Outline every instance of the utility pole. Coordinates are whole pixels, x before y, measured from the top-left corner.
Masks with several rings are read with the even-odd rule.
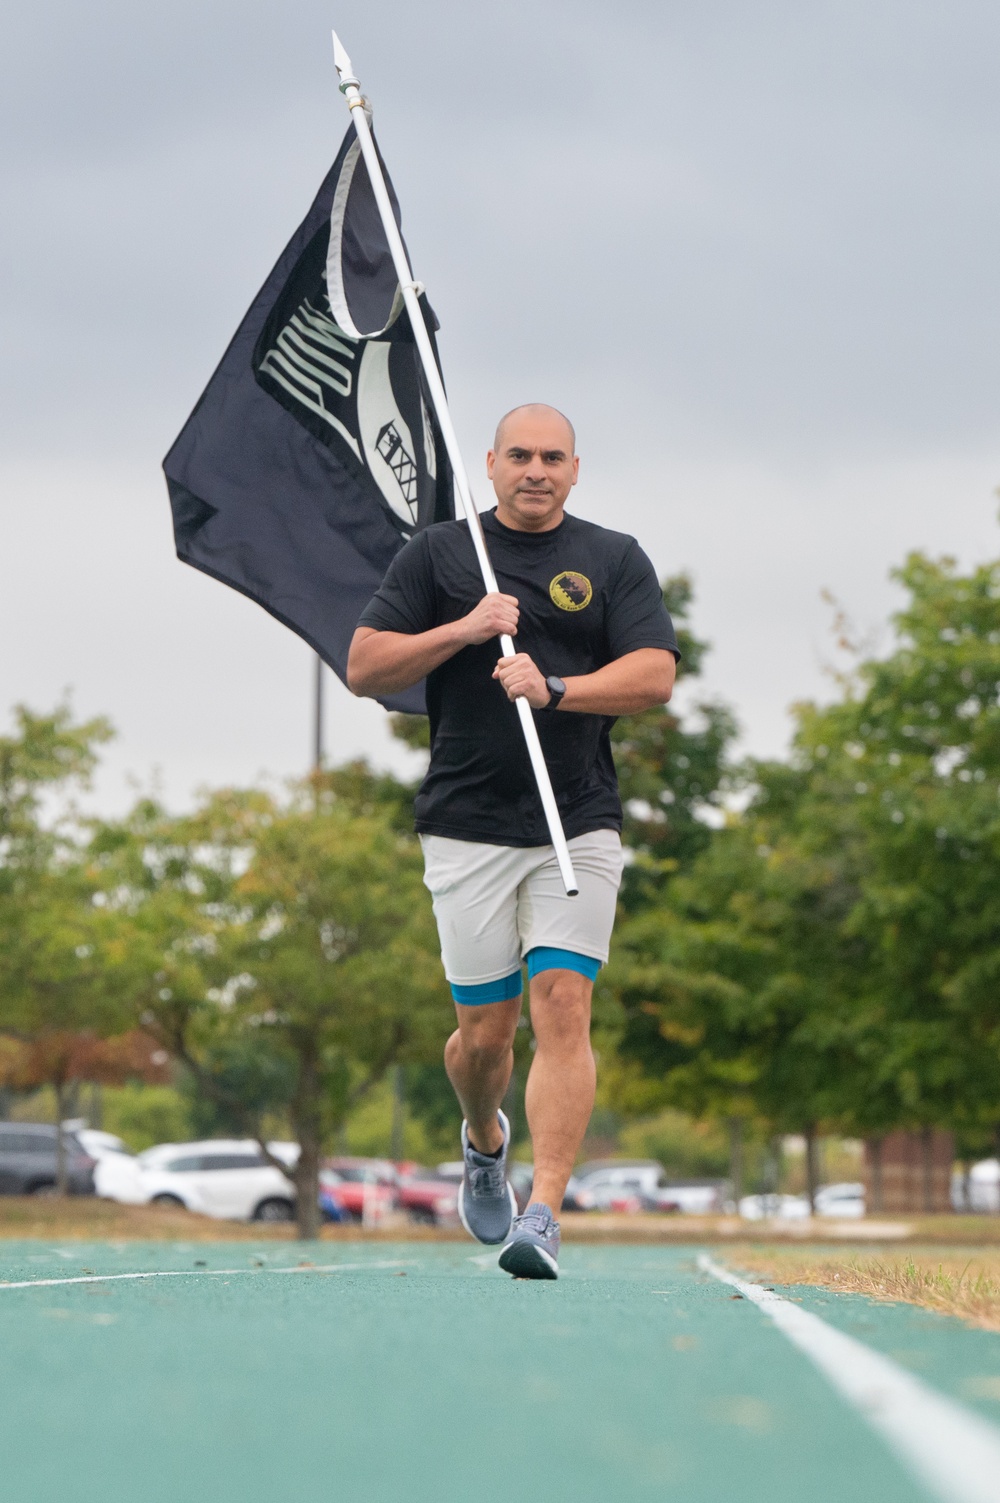
[[[314,774],[318,776],[322,770],[324,759],[323,714],[323,660],[317,652],[315,658],[314,689],[314,720],[313,765]]]
[[[390,1139],[390,1159],[396,1162],[402,1161],[404,1156],[404,1140],[406,1109],[405,1084],[403,1066],[397,1063],[391,1070],[392,1102],[392,1109]]]

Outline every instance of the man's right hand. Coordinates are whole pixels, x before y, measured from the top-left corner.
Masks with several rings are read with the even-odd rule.
[[[518,602],[515,597],[495,593],[484,596],[467,616],[421,633],[411,634],[358,627],[352,640],[347,667],[347,681],[352,693],[363,696],[378,696],[397,693],[411,686],[468,645],[478,645],[504,634],[516,635],[519,615]]]
[[[461,637],[465,645],[479,645],[503,634],[516,636],[519,616],[519,604],[517,598],[498,593],[491,593],[484,596],[470,613],[455,624],[459,627]]]

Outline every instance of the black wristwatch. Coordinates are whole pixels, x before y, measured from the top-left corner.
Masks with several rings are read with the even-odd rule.
[[[545,680],[546,686],[550,692],[550,697],[545,709],[554,710],[558,708],[566,692],[566,686],[563,680],[555,675],[548,675]]]

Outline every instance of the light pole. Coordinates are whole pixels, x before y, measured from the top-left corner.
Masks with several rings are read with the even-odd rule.
[[[314,709],[313,772],[317,778],[322,770],[324,759],[323,714],[323,660],[317,652],[315,658],[314,683]]]

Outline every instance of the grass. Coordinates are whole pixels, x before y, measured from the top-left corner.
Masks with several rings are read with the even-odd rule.
[[[124,1205],[90,1196],[52,1197],[4,1197],[0,1197],[0,1239],[131,1241],[235,1241],[294,1240],[294,1225],[220,1220],[169,1207]],[[416,1227],[401,1218],[389,1218],[384,1226],[374,1229],[353,1225],[324,1225],[320,1234],[323,1240],[336,1241],[375,1240],[444,1240],[452,1230]],[[458,1227],[451,1235],[464,1238],[466,1234]]]
[[[874,1268],[899,1270],[912,1261],[915,1270],[906,1287],[918,1278],[918,1261],[932,1259],[947,1279],[957,1279],[968,1261],[974,1272],[962,1281],[963,1299],[976,1269],[1000,1283],[1000,1217],[879,1218],[865,1222],[831,1222],[748,1223],[731,1216],[627,1215],[615,1213],[563,1213],[560,1219],[566,1243],[724,1246],[728,1262],[774,1277],[787,1273],[790,1282],[822,1282],[840,1276],[830,1287],[847,1288],[885,1298],[908,1298],[893,1280],[891,1293],[845,1282],[848,1270],[863,1270],[877,1283]],[[211,1219],[178,1208],[124,1205],[91,1197],[0,1197],[0,1239],[188,1241],[294,1240],[294,1226]],[[396,1212],[379,1227],[326,1225],[320,1233],[324,1241],[465,1241],[467,1236],[460,1226],[421,1227]],[[936,1243],[942,1250],[940,1259],[930,1251]],[[889,1289],[888,1274],[880,1280]]]
[[[776,1286],[817,1285],[834,1292],[858,1293],[880,1301],[909,1303],[962,1319],[980,1328],[1000,1332],[1000,1249],[953,1249],[942,1256],[936,1249],[915,1247],[896,1257],[888,1253],[866,1254],[850,1248],[814,1250],[742,1245],[731,1248],[726,1262]]]

